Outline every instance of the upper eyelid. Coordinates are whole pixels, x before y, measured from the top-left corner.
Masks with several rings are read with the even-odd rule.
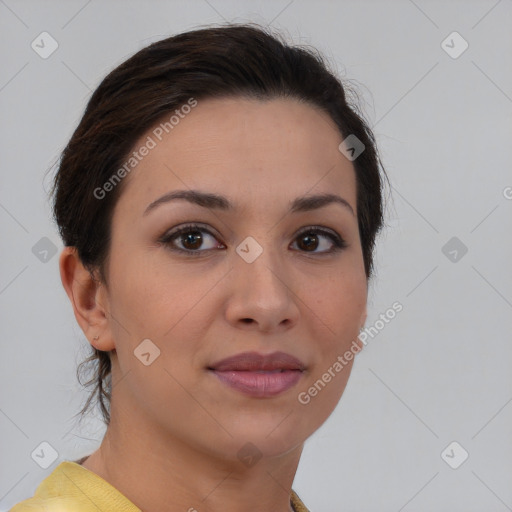
[[[169,238],[178,234],[183,230],[189,230],[191,231],[195,229],[208,232],[211,235],[216,237],[221,235],[216,235],[217,231],[212,229],[211,227],[201,223],[197,222],[189,222],[182,225],[177,226],[166,231],[164,233],[160,238],[160,240],[164,240]]]

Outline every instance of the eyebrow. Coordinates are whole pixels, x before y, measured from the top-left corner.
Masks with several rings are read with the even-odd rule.
[[[194,190],[177,190],[165,194],[148,205],[143,214],[143,217],[159,206],[174,200],[184,200],[205,208],[226,211],[232,211],[236,210],[235,206],[225,197],[220,195]],[[338,204],[349,210],[351,214],[355,216],[352,206],[344,199],[340,196],[334,194],[324,193],[325,194],[307,195],[299,197],[290,202],[289,211],[291,213],[307,212],[325,207],[331,204]]]

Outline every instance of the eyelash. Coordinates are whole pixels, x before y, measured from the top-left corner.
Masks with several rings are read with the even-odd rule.
[[[215,235],[201,224],[196,224],[192,223],[183,226],[170,232],[166,233],[157,241],[169,247],[167,248],[174,252],[183,253],[189,256],[195,257],[199,256],[203,253],[211,251],[216,249],[198,250],[187,250],[172,246],[171,242],[183,234],[197,231],[206,233],[216,239]],[[336,253],[346,248],[347,244],[343,238],[337,234],[319,226],[311,226],[301,230],[296,236],[296,239],[305,234],[312,234],[326,236],[332,241],[334,247],[328,251],[316,252],[311,252],[311,254],[320,255],[324,255]],[[308,254],[310,251],[299,251]]]

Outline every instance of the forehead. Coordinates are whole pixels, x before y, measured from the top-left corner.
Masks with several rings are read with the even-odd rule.
[[[180,116],[167,115],[144,134],[132,148],[135,152],[143,146],[151,147],[125,179],[125,188],[119,202],[128,201],[139,210],[160,195],[176,189],[201,189],[231,197],[236,210],[251,204],[263,206],[268,201],[287,203],[291,198],[308,193],[340,193],[355,208],[355,173],[351,162],[342,155],[338,148],[343,138],[337,127],[327,114],[310,105],[291,99],[260,100],[236,98],[198,100],[196,106]]]

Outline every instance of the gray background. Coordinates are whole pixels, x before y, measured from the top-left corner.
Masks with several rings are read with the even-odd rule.
[[[365,110],[375,132],[393,187],[388,209],[388,227],[381,239],[377,255],[377,275],[370,290],[368,327],[397,300],[404,308],[358,355],[348,387],[333,415],[307,442],[293,487],[312,512],[367,511],[512,511],[512,339],[512,274],[511,270],[512,224],[511,122],[512,118],[511,0],[449,1],[241,1],[211,0],[151,2],[133,1],[0,1],[1,64],[0,69],[1,160],[0,222],[2,231],[2,257],[0,271],[1,356],[0,363],[0,510],[32,495],[36,486],[59,462],[90,453],[98,445],[105,430],[94,416],[80,426],[73,417],[86,397],[75,378],[75,367],[85,356],[88,343],[76,322],[59,278],[57,254],[43,252],[52,242],[59,251],[63,247],[52,223],[46,194],[50,180],[44,174],[63,148],[79,120],[89,96],[107,72],[147,43],[200,25],[230,21],[253,21],[279,28],[295,42],[310,44],[321,50],[342,75],[355,80],[366,103]],[[44,60],[30,46],[42,31],[48,31],[60,46]],[[453,440],[469,453],[468,459],[455,470],[440,455]],[[44,440],[54,447],[59,457],[45,470],[30,455]],[[470,46],[457,58],[451,58],[440,43],[457,30]],[[461,41],[447,39],[452,52],[461,50]],[[460,461],[460,448],[448,452],[452,461]],[[456,236],[457,262],[452,247],[442,248]],[[461,243],[469,250],[462,257]]]

